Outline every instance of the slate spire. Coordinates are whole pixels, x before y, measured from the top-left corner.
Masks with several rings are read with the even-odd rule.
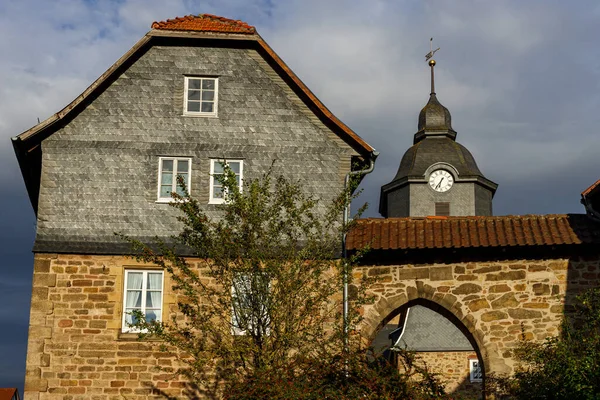
[[[451,124],[451,116],[449,110],[438,101],[435,91],[434,70],[436,63],[435,59],[430,59],[429,64],[431,71],[431,91],[429,101],[421,111],[419,115],[418,124],[418,131],[414,136],[414,145],[427,137],[437,136],[439,137],[443,136],[448,137],[454,141],[456,137],[456,131],[453,130]]]

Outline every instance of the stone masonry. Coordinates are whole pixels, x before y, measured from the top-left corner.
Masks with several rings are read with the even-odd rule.
[[[124,269],[129,268],[150,268],[126,257],[110,256],[36,254],[35,260],[27,361],[25,399],[108,399],[117,398],[140,399],[152,397],[151,385],[172,395],[181,395],[185,382],[156,371],[155,365],[175,366],[176,360],[173,355],[156,351],[153,343],[137,341],[137,335],[121,333]],[[426,300],[445,308],[458,318],[474,338],[483,360],[486,373],[509,373],[514,367],[511,350],[517,343],[523,331],[527,339],[540,340],[558,333],[559,324],[570,295],[566,291],[590,287],[600,274],[599,258],[578,259],[516,260],[423,265],[362,266],[356,272],[357,276],[365,274],[379,276],[381,280],[371,289],[377,300],[364,308],[365,319],[360,332],[366,337],[374,337],[379,329],[405,304],[418,298]],[[163,307],[165,315],[176,307],[167,274],[165,275]]]
[[[505,374],[512,372],[516,364],[511,352],[523,334],[526,339],[541,341],[550,336],[557,335],[566,304],[571,303],[577,292],[595,285],[600,274],[600,259],[596,256],[588,258],[530,260],[526,259],[478,262],[460,262],[444,264],[365,266],[355,271],[357,278],[365,274],[379,277],[379,282],[371,289],[376,301],[371,305],[365,306],[363,325],[361,331],[365,338],[373,338],[381,327],[398,313],[401,307],[411,301],[419,299],[441,306],[453,314],[464,326],[476,343],[482,358],[485,373]]]
[[[148,266],[139,264],[133,259],[120,256],[101,256],[37,254],[35,258],[33,286],[28,346],[25,399],[142,399],[153,398],[150,385],[171,395],[181,395],[185,383],[157,371],[154,366],[175,366],[176,360],[172,354],[157,351],[153,342],[139,342],[135,333],[121,333],[124,269],[128,267],[139,268]],[[165,274],[163,309],[167,311],[175,307],[168,274]]]

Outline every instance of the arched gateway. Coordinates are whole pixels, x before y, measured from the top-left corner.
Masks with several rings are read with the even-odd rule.
[[[359,220],[357,226],[348,236],[348,249],[359,249],[368,244],[371,248],[355,273],[379,278],[371,290],[375,302],[364,307],[364,319],[360,328],[366,340],[372,340],[385,325],[405,308],[415,304],[426,305],[443,315],[463,330],[483,364],[484,373],[507,374],[513,371],[516,364],[512,351],[522,337],[540,341],[557,334],[564,309],[582,289],[596,285],[600,272],[600,238],[597,233],[599,226],[584,215],[546,215],[540,216],[397,218]]]

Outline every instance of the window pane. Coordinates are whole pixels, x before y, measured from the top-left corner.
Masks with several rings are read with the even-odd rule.
[[[213,187],[213,198],[223,198],[223,188],[221,187]]]
[[[230,168],[234,173],[239,175],[240,173],[240,162],[238,161],[232,161],[228,163],[228,164]]]
[[[171,197],[172,187],[172,186],[168,185],[170,186],[161,186],[160,195],[161,198]]]
[[[188,93],[188,100],[200,100],[200,91],[193,90],[189,90]]]
[[[126,296],[126,304],[125,302],[126,307],[141,307],[142,296],[142,292],[140,291],[129,291],[128,289]]]
[[[203,79],[202,82],[202,89],[209,89],[214,90],[215,86],[215,80],[213,79]]]
[[[203,91],[202,94],[202,100],[213,101],[214,99],[214,91]]]
[[[128,280],[127,285],[127,289],[136,289],[141,290],[142,288],[143,274],[142,272],[128,272],[127,279]]]
[[[173,175],[171,171],[165,172],[164,170],[162,174],[162,179],[161,184],[164,185],[172,185],[173,181]]]
[[[219,161],[214,161],[213,173],[216,174],[222,174],[224,171],[223,167],[223,163]]]
[[[175,190],[177,194],[181,196],[185,196],[185,194],[182,186],[181,185],[177,185],[176,190]]]
[[[148,274],[147,285],[147,289],[154,290],[162,290],[162,275],[164,275],[160,272],[149,272]]]
[[[134,324],[139,320],[133,316],[135,315],[130,314],[137,309],[129,309],[129,308],[125,310],[125,326],[127,327]]]
[[[237,175],[235,177],[238,187],[240,184],[240,177],[241,176]]]
[[[189,160],[179,160],[177,164],[177,172],[180,173],[184,172],[188,172],[189,164]]]
[[[195,79],[191,78],[189,79],[188,80],[188,89],[200,89],[201,81],[201,79]]]
[[[159,291],[148,291],[146,295],[146,308],[160,308],[161,306],[161,292]]]
[[[160,321],[161,319],[161,310],[147,310],[145,314],[146,320],[148,322],[156,320]]]
[[[165,171],[173,171],[173,160],[162,160],[162,170]]]
[[[199,112],[200,110],[200,103],[198,102],[188,102],[188,104],[187,111],[192,112]]]
[[[202,102],[202,106],[201,111],[204,112],[213,112],[213,104],[211,101],[210,103],[206,102]]]

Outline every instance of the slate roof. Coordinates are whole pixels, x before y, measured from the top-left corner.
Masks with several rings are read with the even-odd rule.
[[[442,134],[453,139],[456,137],[456,132],[452,129],[451,122],[451,115],[448,109],[439,102],[435,93],[431,93],[429,101],[420,112],[418,120],[418,131],[415,135],[414,142],[415,143],[430,135],[436,136],[437,135]]]
[[[252,34],[256,32],[255,27],[239,20],[234,20],[210,14],[200,14],[196,16],[192,15],[170,19],[164,21],[154,22],[151,29],[185,31],[194,31],[210,32],[229,33]]]
[[[41,157],[40,144],[86,107],[92,100],[103,92],[110,83],[126,70],[129,64],[155,44],[159,40],[176,40],[183,39],[201,44],[203,40],[209,40],[213,46],[216,40],[228,41],[239,47],[256,49],[290,87],[322,122],[359,154],[365,160],[377,158],[377,151],[334,115],[309,89],[258,34],[255,28],[243,22],[207,14],[201,14],[197,16],[188,16],[152,23],[153,29],[143,37],[126,53],[74,100],[61,110],[40,123],[11,139],[33,208],[37,214],[41,169]]]
[[[415,305],[410,308],[405,320],[404,325],[403,333],[394,345],[396,347],[413,351],[474,351],[473,347],[469,341],[461,331],[449,320],[439,313],[421,305]]]
[[[476,176],[483,176],[478,167],[471,153],[465,147],[451,139],[446,137],[439,138],[430,138],[418,142],[408,149],[402,158],[399,168],[394,180],[398,180],[404,177],[414,177],[423,178],[427,169],[433,164],[440,162],[445,162],[455,167],[459,174],[459,177]]]
[[[600,244],[600,225],[583,214],[564,214],[560,215],[489,216],[447,217],[403,218],[392,218],[384,219],[372,218],[357,220],[357,225],[347,236],[346,246],[350,250],[360,249],[369,244],[373,250],[464,248],[538,246],[596,244]]]

